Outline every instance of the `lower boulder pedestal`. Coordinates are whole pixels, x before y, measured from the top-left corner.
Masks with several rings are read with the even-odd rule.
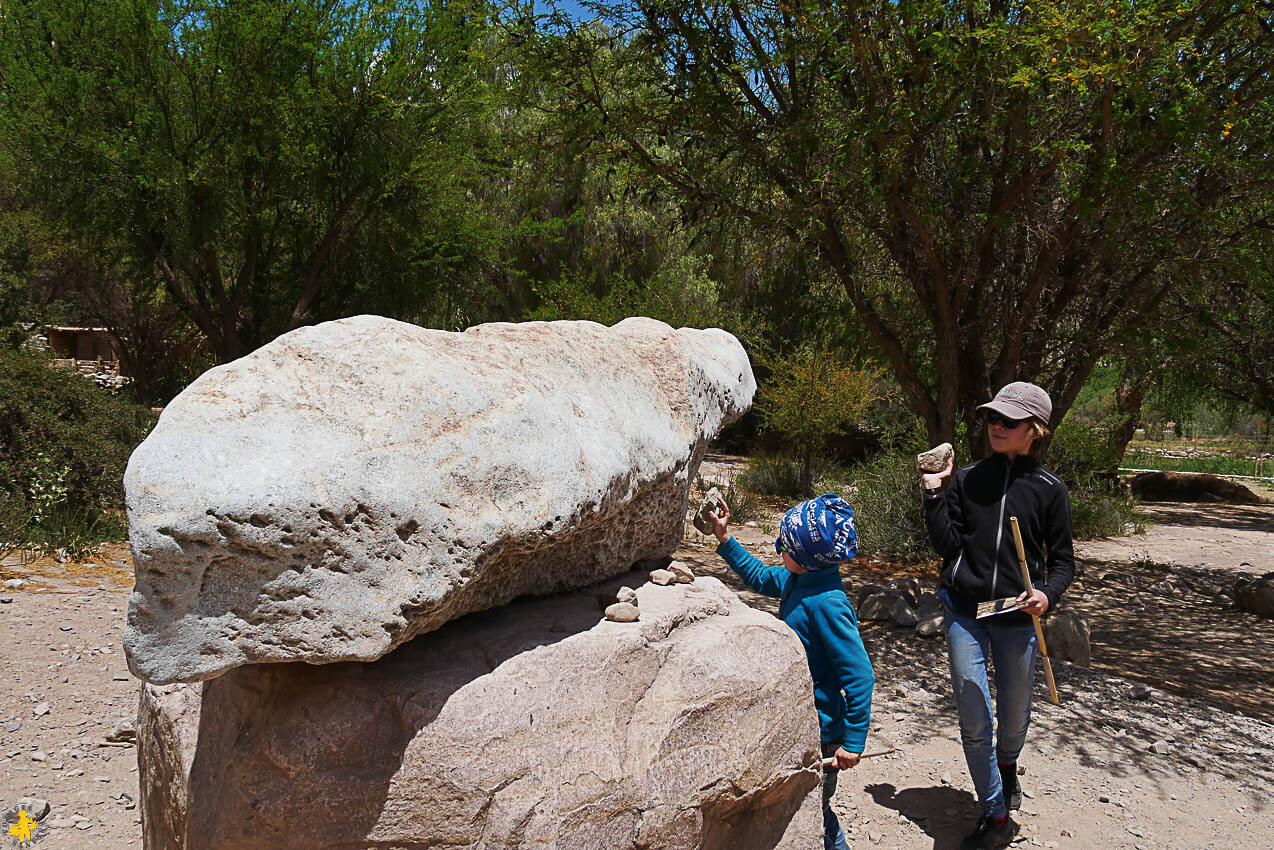
[[[699,578],[694,584],[639,585],[640,622],[623,623],[600,620],[595,589],[559,597],[522,601],[453,622],[371,663],[249,665],[202,684],[143,685],[138,727],[144,844],[152,850],[447,848],[802,848],[820,846],[819,735],[807,663],[799,640],[781,621],[745,606],[715,578]],[[643,581],[631,574],[616,578],[612,590]]]

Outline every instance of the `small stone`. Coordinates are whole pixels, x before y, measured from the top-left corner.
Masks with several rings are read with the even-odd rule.
[[[125,682],[130,680],[130,676],[123,674],[115,674],[113,677],[113,681]]]
[[[51,708],[49,702],[40,702],[31,710],[34,716],[38,717],[46,715],[50,712]]]
[[[94,780],[100,782],[107,783],[111,781],[110,777],[106,775],[98,775],[94,777]]]
[[[1150,697],[1153,692],[1151,688],[1143,684],[1134,684],[1130,689],[1129,694],[1130,698],[1136,700],[1144,700]]]
[[[13,602],[14,598],[10,596],[0,596],[0,603],[9,604]]]
[[[895,625],[903,627],[912,627],[918,625],[919,617],[917,613],[908,603],[905,598],[898,598],[894,602],[890,610],[889,617],[890,621]]]
[[[74,627],[67,625],[59,625],[59,630],[66,632],[72,631]]]
[[[1161,740],[1153,743],[1150,747],[1151,751],[1157,754],[1167,754],[1172,751],[1172,747],[1171,743],[1165,740]]]
[[[21,729],[22,725],[21,721],[16,721],[16,720],[6,725],[6,732],[13,733],[18,731]]]
[[[106,735],[106,741],[116,743],[136,741],[137,735],[137,731],[135,727],[135,721],[131,718],[121,719]]]
[[[31,753],[31,760],[37,762],[45,762],[47,759],[47,754],[42,751],[38,751]]]
[[[74,822],[69,818],[63,815],[55,815],[42,825],[52,829],[69,828],[74,826]]]
[[[1110,803],[1110,798],[1106,795],[1100,795],[1098,798],[1099,802],[1104,803]]]
[[[86,819],[82,819],[74,822],[74,828],[81,830],[87,830],[92,828],[93,824],[92,822]]]
[[[81,768],[77,768],[65,773],[69,777],[75,777],[82,776],[85,771]]]
[[[634,622],[639,619],[640,613],[638,607],[630,603],[624,602],[620,602],[607,607],[605,614],[607,620],[618,622]]]
[[[945,442],[937,446],[917,455],[916,462],[919,469],[928,473],[934,473],[941,472],[954,457],[953,446]]]
[[[940,782],[944,785],[950,786],[953,785],[953,780],[949,773],[943,773],[940,778]],[[955,810],[948,810],[947,814],[955,814]]]
[[[657,585],[665,586],[674,583],[676,579],[675,574],[666,569],[657,569],[650,572],[649,577],[650,581]]]
[[[870,842],[874,844],[879,844],[883,838],[883,834],[873,831],[869,831],[868,836]]]
[[[4,588],[7,590],[20,590],[26,588],[30,583],[28,580],[20,578],[12,578],[4,581]]]
[[[693,583],[695,579],[694,573],[689,566],[682,562],[678,561],[672,561],[666,569],[674,575],[676,583]]]
[[[713,511],[720,516],[721,508],[725,507],[725,502],[717,488],[713,487],[708,492],[692,520],[694,527],[703,534],[708,535],[713,533],[712,521],[708,514]]]
[[[1134,826],[1126,828],[1128,832],[1137,837],[1144,837],[1144,832],[1139,827]]]
[[[50,767],[51,770],[62,770],[64,767],[64,763],[59,761],[51,764]]]
[[[616,601],[623,603],[630,603],[636,606],[638,597],[635,590],[626,586],[621,586],[616,593]]]
[[[944,617],[942,613],[937,613],[920,620],[916,625],[915,630],[920,636],[928,638],[935,637],[942,633],[942,629]]]
[[[50,803],[44,799],[32,797],[23,797],[18,804],[18,808],[27,812],[28,816],[38,821],[42,820],[47,816],[50,811]]]

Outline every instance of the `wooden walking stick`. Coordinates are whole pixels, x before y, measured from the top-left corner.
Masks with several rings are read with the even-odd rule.
[[[895,748],[891,746],[865,751],[860,754],[860,759],[864,759],[883,756],[891,754],[895,752]],[[818,766],[822,768],[834,767],[836,761],[835,757],[828,757],[821,760]]]
[[[1050,690],[1051,702],[1055,705],[1060,705],[1052,669],[1039,616],[1032,614],[1032,618],[1040,649],[1047,681]],[[1032,592],[1033,588],[1029,573],[1024,546],[1017,517],[1011,515],[1010,522],[1018,556],[1025,588],[1028,594]]]

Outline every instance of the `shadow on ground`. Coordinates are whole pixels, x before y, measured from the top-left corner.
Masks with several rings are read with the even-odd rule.
[[[967,827],[953,827],[952,820],[957,816],[951,813],[968,812],[976,809],[976,800],[969,792],[951,787],[938,785],[897,790],[891,783],[866,785],[864,790],[871,795],[877,805],[896,811],[918,824],[933,841],[933,850],[947,850],[958,846]]]
[[[1253,531],[1274,534],[1274,507],[1249,506],[1226,504],[1210,504],[1190,503],[1185,505],[1173,502],[1154,503],[1146,502],[1140,507],[1155,523],[1192,527],[1213,527],[1234,530]]]
[[[1274,785],[1274,755],[1267,724],[1274,721],[1274,666],[1268,662],[1274,642],[1274,621],[1240,611],[1218,591],[1231,585],[1235,574],[1229,570],[1083,561],[1064,605],[1083,614],[1090,622],[1093,666],[1089,671],[1066,662],[1053,662],[1062,704],[1049,705],[1042,669],[1038,673],[1031,741],[1075,752],[1081,763],[1112,777],[1145,777],[1163,769],[1186,775],[1207,770],[1253,787]],[[922,639],[914,631],[871,621],[860,628],[877,676],[877,693],[904,681],[927,692],[925,699],[910,701],[906,708],[916,729],[936,734],[950,733],[956,721],[947,674],[946,649],[943,639]],[[936,564],[901,563],[863,558],[842,572],[852,601],[861,586],[914,575],[925,588],[936,585]],[[775,614],[778,601],[750,592],[707,544],[688,541],[676,555],[700,573],[717,576],[752,606]],[[892,792],[901,805],[924,800],[923,788]],[[1136,680],[1157,689],[1148,700],[1133,700],[1131,685]],[[764,559],[767,554],[757,538],[748,547]],[[1157,741],[1167,753],[1150,750]]]

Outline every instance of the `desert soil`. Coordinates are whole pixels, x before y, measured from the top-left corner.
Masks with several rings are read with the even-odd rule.
[[[1034,720],[1021,763],[1026,770],[1018,847],[1113,848],[1274,848],[1274,676],[1270,664],[1274,622],[1237,611],[1221,592],[1239,572],[1274,570],[1274,506],[1158,505],[1150,509],[1157,521],[1146,534],[1083,544],[1079,575],[1065,603],[1090,618],[1094,668],[1055,663],[1061,705],[1050,705],[1042,674],[1037,683]],[[49,560],[0,567],[3,578],[29,577],[30,587],[1,594],[0,637],[5,668],[0,696],[0,806],[7,807],[26,795],[51,802],[41,847],[81,850],[142,846],[135,748],[103,745],[118,720],[134,717],[139,683],[128,675],[121,646],[133,568],[126,546],[106,545],[87,563],[60,564]],[[960,748],[942,641],[880,623],[862,624],[878,680],[873,709],[873,742],[894,744],[895,754],[868,760],[842,777],[834,802],[854,848],[952,848],[976,818],[976,805]],[[775,601],[752,595],[725,569],[712,544],[689,526],[679,557],[700,572],[720,576],[754,606],[773,611]],[[912,574],[932,585],[934,563],[896,563],[862,555],[845,574],[850,595],[865,584]],[[773,558],[772,535],[759,526],[734,529],[741,542],[762,558]],[[1151,686],[1149,699],[1131,698],[1137,683]]]

